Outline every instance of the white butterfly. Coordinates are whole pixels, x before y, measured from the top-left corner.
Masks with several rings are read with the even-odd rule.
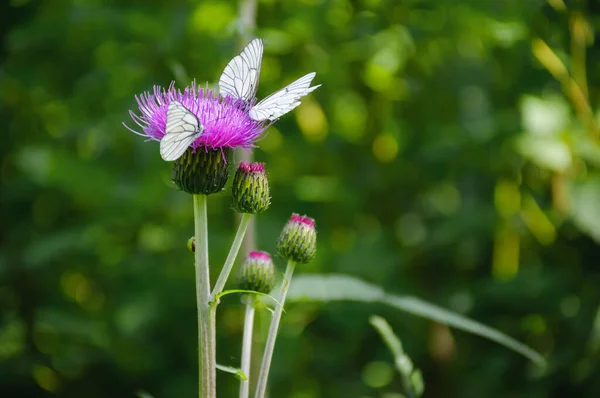
[[[173,161],[182,156],[187,149],[197,138],[201,136],[204,131],[204,127],[195,115],[187,109],[178,101],[171,101],[168,108],[167,115],[167,121],[165,134],[160,142],[160,154],[164,161]]]
[[[261,39],[254,39],[244,48],[240,54],[232,59],[226,67],[219,81],[220,91],[235,98],[242,99],[249,102],[254,100],[258,86],[263,50],[263,43]],[[292,110],[300,104],[300,98],[315,90],[321,85],[309,87],[316,73],[312,72],[306,75],[280,90],[263,99],[250,109],[249,114],[252,119],[256,121],[275,120]]]
[[[254,39],[244,48],[242,52],[231,60],[227,65],[222,75],[219,80],[219,87],[221,92],[230,96],[248,101],[254,100],[258,85],[263,52],[263,43],[261,39]]]

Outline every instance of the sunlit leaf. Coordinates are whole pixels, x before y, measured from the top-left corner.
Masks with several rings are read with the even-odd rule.
[[[217,369],[228,373],[233,374],[237,377],[242,380],[248,380],[247,376],[241,369],[233,367],[216,364]]]
[[[570,207],[573,217],[573,221],[579,228],[600,243],[600,176],[594,176],[586,180],[575,182],[571,185],[570,194]]]
[[[488,339],[498,343],[524,356],[540,366],[545,366],[545,359],[537,352],[516,340],[497,330],[438,306],[412,296],[399,296],[387,293],[379,287],[350,276],[342,275],[305,275],[295,277],[288,293],[288,300],[303,301],[353,301],[385,304],[394,308],[459,329]]]
[[[136,391],[136,396],[139,398],[153,398],[155,397],[145,391],[138,391],[137,393]]]
[[[226,290],[216,295],[217,300],[226,295],[239,293],[242,294],[248,294],[268,298],[276,303],[277,305],[282,306],[280,302],[272,296],[268,294],[263,293],[251,290],[237,289],[229,289],[231,290]]]

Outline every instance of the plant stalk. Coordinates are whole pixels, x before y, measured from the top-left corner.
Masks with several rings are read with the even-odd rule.
[[[207,195],[193,195],[195,236],[196,238],[195,261],[196,290],[198,325],[199,376],[199,398],[216,398],[216,363],[214,354],[216,347],[216,341],[214,329],[214,315],[211,321],[209,259],[208,254],[207,202]]]
[[[415,394],[411,385],[410,376],[404,373],[401,373],[402,384],[404,388],[404,392],[407,398],[415,398]]]
[[[236,258],[238,254],[246,233],[247,228],[253,215],[245,213],[241,215],[240,223],[235,236],[233,243],[212,293],[213,301],[216,295],[222,292],[232,269]]]
[[[250,295],[245,295],[246,307],[244,323],[242,348],[241,367],[242,372],[246,375],[247,379],[240,382],[240,391],[239,398],[249,398],[250,376],[251,353],[252,347],[252,342],[254,319],[255,310],[254,305],[255,298]]]
[[[251,39],[253,34],[256,27],[256,22],[257,4],[256,0],[242,0],[239,2],[238,13],[238,33],[241,39],[243,46]]]
[[[244,47],[253,37],[254,32],[256,28],[257,0],[240,0],[238,4],[238,33],[240,40],[240,49]],[[246,255],[256,248],[256,231],[254,218],[252,219],[249,225],[248,231],[243,242],[243,254]],[[238,161],[244,161],[248,162],[252,161],[252,153],[249,151],[241,148],[236,151]]]
[[[255,398],[264,398],[266,393],[267,383],[270,368],[275,345],[276,339],[286,297],[296,264],[292,261],[288,260],[283,282],[282,282],[279,300],[280,304],[275,308],[271,322],[259,375],[256,389]]]

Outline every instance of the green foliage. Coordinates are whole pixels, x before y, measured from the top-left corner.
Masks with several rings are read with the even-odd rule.
[[[247,380],[248,378],[247,376],[241,369],[233,367],[217,364],[216,366],[218,370],[235,375],[238,378],[242,380]]]
[[[272,207],[256,218],[258,249],[273,252],[283,222],[292,211],[314,216],[319,226],[318,255],[298,273],[351,275],[392,297],[416,297],[468,316],[527,344],[548,359],[547,373],[510,351],[469,334],[453,332],[435,322],[422,322],[404,312],[436,311],[419,301],[391,301],[403,309],[378,304],[380,293],[362,291],[360,300],[373,302],[401,337],[427,380],[427,397],[596,397],[600,389],[598,312],[600,276],[598,265],[600,149],[597,124],[600,87],[600,55],[596,33],[600,12],[597,1],[260,0],[255,34],[266,41],[258,96],[265,96],[309,71],[317,71],[315,84],[324,84],[291,113],[270,127],[253,156],[268,169]],[[0,2],[0,118],[3,122],[0,155],[0,397],[132,397],[139,389],[157,397],[193,397],[197,388],[193,262],[185,242],[193,234],[191,198],[173,187],[171,165],[161,161],[157,142],[146,142],[121,125],[133,126],[127,111],[136,107],[133,95],[173,81],[181,88],[194,79],[213,88],[224,67],[241,45],[236,26],[237,6],[234,1],[192,0],[13,0]],[[378,335],[365,323],[374,306],[334,301],[326,305],[308,302],[289,306],[283,318],[270,378],[272,397],[341,397],[380,396],[360,378],[361,371],[372,362],[382,364],[389,354]],[[222,193],[209,196],[209,214],[211,278],[216,279],[238,224],[231,207],[231,180]],[[238,300],[225,300],[218,306],[218,360],[238,364],[243,310]],[[237,397],[237,385],[229,375],[219,375],[220,397]],[[264,334],[269,312],[258,311],[257,345]],[[400,391],[400,385],[386,385],[385,391]]]
[[[288,301],[320,301],[325,302],[343,300],[385,304],[395,308],[421,317],[439,322],[455,328],[487,338],[515,351],[526,357],[540,366],[545,366],[545,360],[541,355],[525,345],[499,331],[463,316],[426,302],[416,297],[404,296],[399,296],[387,293],[377,286],[362,281],[346,275],[300,275],[295,278],[289,292]]]
[[[420,369],[415,369],[411,359],[405,354],[400,339],[394,333],[391,327],[384,318],[374,315],[368,319],[372,326],[378,331],[394,357],[394,362],[396,369],[403,378],[403,386],[407,396],[412,397],[421,397],[424,392],[424,384]]]
[[[272,296],[268,294],[256,291],[251,290],[237,289],[230,289],[222,292],[216,295],[216,300],[219,300],[224,296],[231,294],[242,294],[255,295],[259,297],[262,297],[267,298],[271,301],[275,303],[276,305],[281,306],[281,303],[276,299]]]
[[[144,391],[138,391],[136,395],[139,398],[154,398],[153,396]]]

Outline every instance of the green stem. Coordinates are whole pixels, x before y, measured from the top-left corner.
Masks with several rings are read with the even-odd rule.
[[[216,343],[213,330],[215,325],[210,323],[210,283],[208,249],[207,206],[207,195],[193,195],[194,209],[194,219],[196,243],[195,257],[196,290],[198,325],[199,376],[199,398],[212,398],[216,397],[216,363],[213,353],[215,349]]]
[[[208,397],[216,398],[216,367],[217,363],[216,358],[216,315],[217,303],[209,303],[209,309],[207,319],[209,333],[208,356],[208,360],[211,371],[210,377],[211,381],[212,395]]]
[[[256,0],[240,0],[238,4],[238,34],[240,38],[240,50],[252,39],[256,26],[257,2]],[[247,254],[256,247],[256,239],[254,222],[250,222],[250,227],[246,235],[243,243],[244,247],[243,254]],[[250,151],[240,148],[235,152],[239,161],[252,162],[252,154]]]
[[[212,298],[222,292],[232,269],[236,258],[238,254],[246,232],[249,223],[253,215],[244,213],[241,217],[240,223],[235,236],[233,243],[212,293]]]
[[[242,348],[241,365],[242,372],[246,375],[247,379],[240,382],[240,391],[239,398],[249,398],[250,369],[252,341],[254,318],[255,311],[254,304],[255,298],[250,295],[245,295],[246,303],[246,307],[244,323]]]
[[[256,0],[243,0],[239,2],[238,15],[239,15],[238,22],[238,32],[242,41],[242,44],[245,45],[251,39],[253,34],[256,27],[256,22],[257,4]],[[250,153],[249,151],[245,151],[246,153]]]
[[[413,390],[411,386],[410,376],[402,372],[401,376],[402,382],[404,389],[405,394],[407,398],[415,398],[415,395]]]
[[[267,381],[271,364],[276,339],[286,297],[295,267],[295,263],[289,259],[281,287],[280,296],[280,301],[281,305],[275,308],[271,322],[264,353],[256,389],[255,398],[264,398],[266,393]]]

